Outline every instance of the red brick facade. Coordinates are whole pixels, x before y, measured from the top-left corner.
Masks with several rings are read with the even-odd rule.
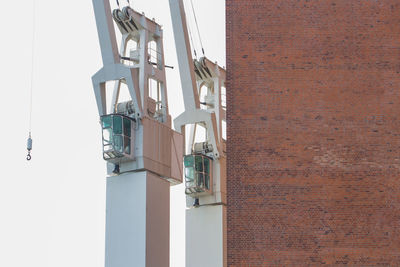
[[[400,266],[400,0],[227,0],[227,34],[228,164],[228,262],[229,266]]]

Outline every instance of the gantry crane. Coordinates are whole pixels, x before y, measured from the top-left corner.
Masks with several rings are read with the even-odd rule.
[[[185,190],[187,197],[186,224],[186,267],[221,267],[227,265],[226,256],[226,143],[226,103],[225,96],[226,92],[225,85],[226,75],[225,69],[205,57],[193,60],[183,0],[169,0],[179,66],[185,109],[184,113],[174,120],[175,128],[186,136],[186,154],[184,158],[185,178]]]
[[[102,131],[103,156],[107,163],[106,238],[105,267],[165,267],[169,266],[170,185],[182,183],[183,173],[183,138],[181,134],[172,130],[168,107],[163,46],[163,31],[160,25],[134,10],[130,6],[111,10],[109,0],[92,0],[94,9],[103,62],[103,66],[92,78]],[[117,46],[114,24],[122,34],[120,50]],[[109,83],[114,86],[113,98],[107,99],[106,90]],[[120,96],[122,89],[128,90],[130,98],[128,101],[121,101]]]

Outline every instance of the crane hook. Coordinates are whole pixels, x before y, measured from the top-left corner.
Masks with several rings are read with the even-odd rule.
[[[29,133],[29,136],[27,142],[27,146],[28,154],[26,158],[28,162],[29,161],[32,159],[31,154],[32,147],[33,141],[31,137],[31,133]]]

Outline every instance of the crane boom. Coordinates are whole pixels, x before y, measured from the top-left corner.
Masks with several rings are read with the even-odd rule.
[[[96,23],[99,30],[98,34],[102,57],[104,66],[111,64],[116,64],[120,62],[116,38],[115,36],[114,23],[111,16],[111,9],[110,5],[109,0],[101,0],[99,1],[93,1],[93,5],[95,13]]]
[[[183,0],[169,0],[176,47],[181,81],[183,92],[185,110],[197,109],[200,107],[198,91],[197,90],[196,80],[191,50],[187,28],[186,17],[184,10],[184,5]]]

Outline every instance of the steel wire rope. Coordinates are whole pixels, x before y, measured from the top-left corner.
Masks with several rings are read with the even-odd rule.
[[[198,24],[196,13],[193,3],[193,0],[190,0],[192,9],[195,22],[197,30],[200,43],[203,55],[204,57],[205,55],[205,53],[202,41],[201,35]]]
[[[185,12],[187,14],[186,18],[186,22],[189,34],[191,45],[193,49],[194,55],[197,60],[198,57],[197,56],[196,45],[194,41],[192,32],[191,28],[191,24],[189,20],[189,12]],[[188,11],[185,4],[184,5],[184,9],[186,9],[186,11]]]
[[[33,11],[32,30],[31,50],[31,68],[30,87],[30,99],[29,118],[29,133],[31,133],[32,127],[32,119],[33,101],[33,97],[34,77],[34,73],[35,55],[34,57],[35,49],[35,45],[36,17],[35,11],[36,7],[36,0],[33,0]]]
[[[34,77],[35,55],[35,48],[36,26],[36,0],[33,0],[33,6],[32,23],[32,27],[31,58],[31,69],[30,84],[30,88],[29,119],[29,134],[27,142],[27,146],[28,154],[26,158],[28,161],[32,159],[30,154],[32,149],[32,123],[33,103],[34,81]]]

